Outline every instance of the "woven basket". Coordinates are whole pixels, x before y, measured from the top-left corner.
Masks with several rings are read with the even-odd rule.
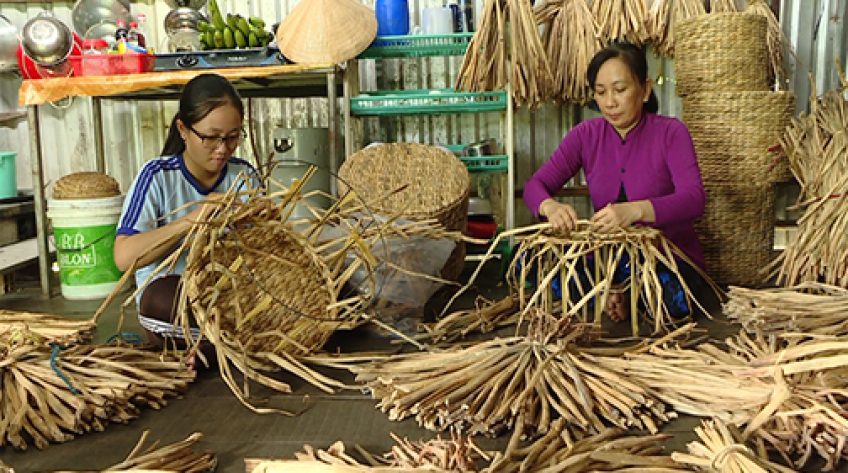
[[[375,211],[391,215],[399,214],[403,217],[412,220],[435,219],[448,230],[466,232],[470,180],[466,166],[450,152],[438,147],[414,143],[388,143],[369,147],[352,154],[339,169],[339,193],[346,192],[349,185]],[[459,242],[443,268],[441,276],[446,279],[457,280],[464,267],[465,245]]]
[[[118,182],[112,177],[102,173],[94,172],[80,172],[64,176],[55,183],[53,190],[53,197],[56,199],[85,199],[117,196],[121,194]]]
[[[766,282],[766,277],[760,273],[772,259],[775,220],[774,211],[775,197],[773,187],[769,186],[706,186],[707,196],[707,204],[704,216],[695,225],[704,249],[707,273],[720,284],[752,286],[761,285]]]
[[[207,331],[219,327],[228,345],[242,347],[243,353],[292,353],[307,354],[323,345],[338,325],[334,320],[337,312],[327,309],[335,300],[332,281],[325,266],[292,229],[278,222],[272,222],[265,225],[237,228],[213,246],[206,240],[196,243],[200,248],[214,246],[210,251],[191,251],[186,274],[183,278],[195,318],[206,321]]]
[[[771,183],[787,181],[792,177],[787,158],[774,150],[794,114],[794,95],[788,92],[704,92],[683,97],[683,118],[693,139],[702,175],[707,185],[765,185]]]
[[[766,40],[767,22],[763,16],[744,13],[717,13],[708,15],[703,15],[682,21],[677,26],[675,52],[675,63],[678,95],[683,96],[699,92],[720,91],[769,91],[768,77],[769,63]]]

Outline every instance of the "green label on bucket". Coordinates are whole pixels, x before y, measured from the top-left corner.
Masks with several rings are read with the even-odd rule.
[[[115,265],[113,257],[114,240],[116,233],[116,224],[96,226],[65,228],[54,228],[61,283],[70,286],[92,285],[119,281],[122,274]]]

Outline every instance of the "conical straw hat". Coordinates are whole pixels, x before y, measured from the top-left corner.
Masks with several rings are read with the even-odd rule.
[[[287,58],[298,63],[338,63],[355,57],[369,46],[376,36],[377,26],[376,16],[373,10],[354,0],[302,0],[287,16],[277,29],[276,39],[278,47]]]

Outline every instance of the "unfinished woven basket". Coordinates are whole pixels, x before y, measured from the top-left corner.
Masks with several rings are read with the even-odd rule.
[[[112,177],[102,173],[96,172],[79,172],[64,176],[55,183],[53,190],[53,197],[56,199],[82,199],[108,197],[121,195],[119,183]]]
[[[679,22],[676,35],[675,62],[678,95],[683,96],[699,92],[724,91],[769,91],[768,77],[770,68],[766,39],[767,31],[767,23],[765,18],[759,15],[743,13],[716,13],[692,18]]]
[[[787,158],[775,150],[794,112],[794,95],[788,92],[700,92],[683,98],[683,119],[686,123],[693,139],[703,179],[707,185],[716,184],[764,185],[771,183],[788,181],[792,177]]]
[[[188,261],[186,275],[183,279],[196,319],[207,321],[207,331],[217,326],[225,344],[240,347],[247,353],[294,353],[307,354],[322,346],[339,324],[335,321],[338,311],[327,309],[336,299],[330,274],[326,266],[293,229],[278,221],[271,221],[231,231],[206,251],[191,251]],[[199,241],[194,244],[212,246],[206,241]],[[204,240],[208,234],[196,238]]]
[[[772,186],[707,186],[707,195],[707,203],[704,216],[695,225],[704,249],[707,273],[717,282],[730,285],[757,286],[766,283],[766,276],[761,273],[772,259],[775,220],[774,207],[775,198]]]
[[[390,215],[399,214],[403,217],[412,220],[435,219],[448,230],[466,232],[470,180],[466,166],[450,152],[438,147],[415,143],[389,143],[369,147],[352,154],[339,169],[339,193],[347,192],[349,186],[375,211]],[[442,278],[456,280],[464,269],[465,245],[459,242],[442,270]]]

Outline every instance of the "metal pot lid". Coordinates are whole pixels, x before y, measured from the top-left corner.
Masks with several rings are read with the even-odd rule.
[[[73,35],[66,25],[51,15],[44,12],[36,17],[31,19],[24,25],[21,35],[21,43],[24,53],[40,65],[53,65],[65,60],[72,50],[74,43]]]
[[[16,53],[19,45],[18,30],[6,16],[0,14],[0,71],[17,70],[17,60]]]

